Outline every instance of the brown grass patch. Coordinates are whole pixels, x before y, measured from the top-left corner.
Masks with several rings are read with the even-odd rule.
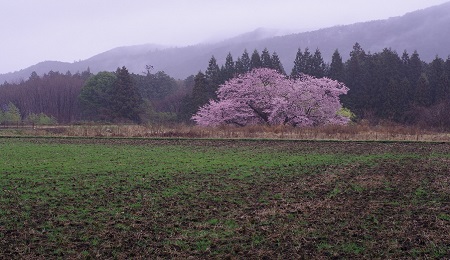
[[[26,135],[43,136],[47,135],[56,136],[101,137],[138,137],[161,138],[215,138],[238,139],[246,138],[257,139],[282,139],[305,140],[346,140],[359,141],[364,140],[387,141],[429,141],[450,142],[450,133],[444,132],[435,132],[414,127],[410,127],[398,125],[382,125],[372,126],[363,123],[361,124],[352,124],[345,126],[332,125],[316,127],[312,127],[296,128],[288,126],[269,126],[261,125],[242,127],[225,126],[215,127],[207,127],[191,126],[182,124],[174,125],[98,125],[94,124],[88,125],[48,126],[35,127],[35,128],[24,126],[14,129],[9,128],[0,131],[0,135]]]

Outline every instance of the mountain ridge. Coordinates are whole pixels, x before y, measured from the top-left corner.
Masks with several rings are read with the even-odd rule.
[[[73,63],[53,61],[44,61],[19,71],[0,75],[0,83],[5,81],[12,82],[27,79],[33,70],[40,75],[51,70],[63,73],[70,71],[74,73],[90,68],[91,72],[108,71],[115,71],[117,67],[126,66],[131,72],[140,73],[145,70],[145,65],[152,65],[156,71],[164,71],[171,76],[181,79],[205,69],[211,56],[215,56],[219,64],[224,64],[226,55],[230,52],[235,59],[241,55],[245,49],[251,54],[255,48],[260,52],[266,47],[270,52],[276,52],[287,72],[291,70],[298,48],[304,50],[307,46],[312,52],[318,47],[325,61],[330,62],[333,51],[338,50],[345,61],[348,57],[353,46],[357,41],[365,51],[378,52],[385,48],[391,48],[401,54],[405,50],[411,53],[416,50],[424,61],[431,61],[437,55],[445,59],[450,53],[450,35],[446,31],[450,22],[450,1],[443,4],[408,13],[404,15],[381,20],[362,22],[346,25],[339,25],[322,29],[283,35],[276,35],[276,30],[267,33],[262,28],[215,43],[208,43],[179,47],[175,47],[147,44],[118,47],[93,56],[87,59]]]

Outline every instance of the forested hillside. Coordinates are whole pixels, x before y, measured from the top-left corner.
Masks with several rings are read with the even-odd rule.
[[[71,63],[50,61],[43,62],[17,72],[0,75],[0,82],[15,82],[28,78],[31,72],[35,71],[41,76],[51,70],[63,72],[70,70],[72,74],[90,68],[91,72],[96,73],[102,71],[113,71],[118,67],[126,66],[131,73],[141,73],[147,65],[151,65],[158,71],[164,71],[171,76],[177,79],[183,79],[204,69],[204,65],[213,54],[220,63],[224,63],[226,55],[230,52],[236,58],[245,49],[251,51],[255,49],[262,50],[266,48],[277,52],[280,60],[287,70],[292,70],[292,58],[296,53],[298,48],[310,47],[313,52],[318,47],[324,56],[325,61],[329,63],[335,49],[339,49],[344,59],[348,59],[354,43],[359,42],[367,52],[381,52],[385,47],[389,47],[401,54],[405,50],[412,54],[416,49],[420,54],[423,61],[430,62],[434,59],[435,55],[446,57],[450,52],[450,35],[447,28],[450,23],[450,2],[440,5],[409,13],[402,16],[381,20],[365,22],[347,25],[342,25],[311,31],[279,36],[272,32],[261,29],[223,41],[214,43],[205,43],[189,46],[165,47],[148,44],[137,46],[127,46],[113,49],[84,60]]]
[[[205,70],[181,80],[176,80],[162,71],[154,72],[152,66],[147,66],[146,71],[139,74],[129,73],[125,66],[113,72],[102,72],[95,75],[88,71],[72,75],[68,72],[64,74],[52,71],[41,77],[32,72],[28,80],[16,84],[5,83],[0,86],[0,122],[5,123],[11,121],[10,110],[18,111],[20,120],[26,121],[28,117],[42,114],[54,119],[60,123],[71,123],[83,121],[157,123],[180,122],[192,123],[191,118],[197,111],[211,99],[215,99],[218,87],[235,76],[243,74],[255,68],[270,68],[292,78],[298,77],[304,73],[318,78],[327,77],[343,82],[349,89],[348,94],[340,97],[343,105],[354,113],[356,121],[363,120],[376,124],[381,120],[403,124],[417,125],[442,129],[448,129],[450,125],[450,117],[448,113],[450,106],[450,56],[445,59],[438,56],[429,63],[423,61],[418,52],[399,54],[388,47],[377,53],[366,52],[360,44],[356,43],[348,55],[350,58],[344,61],[339,51],[335,50],[330,63],[326,63],[320,50],[298,49],[296,56],[292,57],[293,69],[286,72],[277,53],[265,49],[261,52],[254,50],[250,53],[245,49],[241,55],[234,57],[229,53],[221,65],[213,55],[205,66]]]

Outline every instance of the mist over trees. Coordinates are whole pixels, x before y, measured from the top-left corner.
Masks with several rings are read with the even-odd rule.
[[[256,49],[250,52],[245,49],[239,57],[233,57],[230,53],[226,56],[224,64],[219,64],[213,55],[204,70],[183,80],[176,80],[162,71],[153,72],[151,65],[141,74],[128,73],[127,68],[123,67],[114,72],[100,72],[94,75],[87,71],[74,74],[68,73],[50,72],[41,77],[32,72],[28,80],[13,84],[6,82],[0,86],[0,124],[6,124],[5,113],[9,118],[15,106],[20,115],[20,121],[25,122],[30,115],[32,119],[39,115],[52,119],[60,124],[88,121],[134,123],[164,123],[177,122],[194,123],[190,118],[211,100],[217,101],[219,87],[231,79],[257,69],[265,68],[273,70],[294,80],[306,74],[318,78],[326,77],[344,83],[349,89],[347,95],[340,96],[343,106],[350,109],[355,115],[355,121],[364,120],[374,125],[384,121],[444,129],[450,128],[450,117],[448,112],[450,108],[450,56],[445,59],[437,56],[429,63],[422,61],[418,52],[399,54],[388,47],[377,53],[366,52],[360,44],[355,43],[347,61],[343,61],[340,51],[336,49],[331,58],[331,63],[325,63],[320,49],[299,48],[294,58],[292,71],[286,72],[276,52],[270,52],[267,48],[260,52]]]

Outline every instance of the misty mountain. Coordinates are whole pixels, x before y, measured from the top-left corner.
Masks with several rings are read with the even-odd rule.
[[[250,55],[254,49],[258,49],[260,53],[265,47],[271,52],[276,51],[287,72],[291,70],[298,48],[304,50],[307,46],[313,53],[317,47],[321,51],[325,61],[330,62],[333,51],[338,50],[346,61],[354,44],[358,42],[366,52],[379,52],[384,48],[389,47],[401,54],[405,50],[411,54],[415,49],[424,61],[431,61],[437,55],[445,59],[450,53],[450,35],[447,30],[450,23],[450,2],[444,4],[413,12],[397,17],[381,20],[338,26],[307,32],[278,36],[279,31],[260,29],[223,41],[214,43],[207,43],[183,47],[171,47],[157,46],[150,44],[115,48],[82,61],[70,63],[51,61],[42,62],[17,72],[0,75],[0,82],[27,79],[33,71],[42,74],[52,70],[64,73],[69,70],[73,73],[85,70],[89,67],[91,72],[108,71],[115,71],[117,67],[126,66],[131,72],[140,73],[144,71],[146,65],[152,65],[156,71],[164,71],[173,77],[183,79],[202,70],[206,69],[209,60],[214,54],[219,64],[224,64],[226,55],[230,52],[236,60],[246,48]]]

